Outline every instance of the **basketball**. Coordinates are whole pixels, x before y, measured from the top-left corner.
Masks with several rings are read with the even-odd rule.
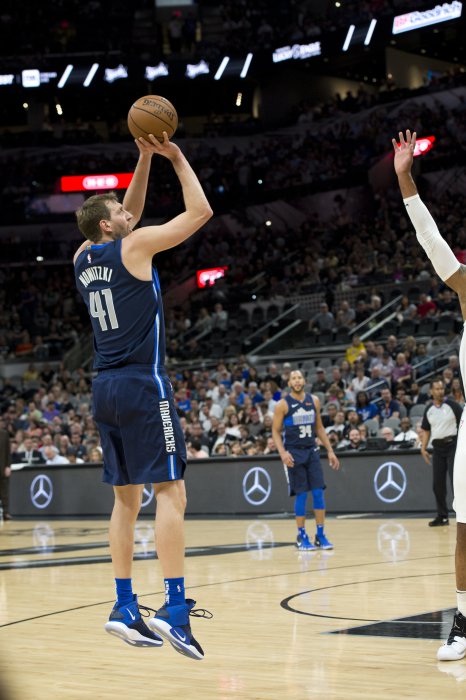
[[[137,99],[131,107],[128,114],[128,127],[130,132],[134,138],[144,137],[148,140],[148,134],[152,133],[159,141],[163,142],[163,131],[166,131],[169,138],[173,137],[178,125],[178,118],[177,113],[173,105],[164,97],[153,95],[149,95]]]

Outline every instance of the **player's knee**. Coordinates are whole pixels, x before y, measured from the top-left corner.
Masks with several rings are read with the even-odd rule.
[[[312,492],[313,502],[313,506],[314,510],[325,510],[325,505],[324,492],[322,488],[318,489],[313,489]]]
[[[154,488],[157,500],[166,499],[170,504],[174,508],[179,512],[184,513],[187,503],[186,491],[184,481],[182,480],[178,480],[176,481],[164,482],[160,484],[155,484]]]
[[[305,516],[306,510],[306,506],[307,492],[302,492],[304,493],[297,494],[295,500],[295,514],[297,517],[301,517]]]

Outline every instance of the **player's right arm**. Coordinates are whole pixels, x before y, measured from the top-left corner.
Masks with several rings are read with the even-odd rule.
[[[147,258],[152,256],[159,252],[173,247],[183,242],[205,224],[211,217],[213,213],[199,180],[185,157],[177,145],[170,142],[165,131],[163,144],[150,134],[155,153],[170,160],[181,184],[185,207],[185,211],[163,225],[143,227],[129,234],[125,242],[125,254],[129,254],[133,259],[139,256]]]
[[[413,163],[413,157],[416,140],[416,132],[411,133],[408,129],[405,136],[402,132],[399,133],[400,145],[392,138],[392,142],[394,149],[394,165],[407,213],[416,231],[417,238],[433,265],[437,273],[446,284],[458,294],[463,316],[466,320],[466,267],[460,264],[447,242],[443,239],[433,218],[425,205],[420,198],[411,172]]]
[[[283,422],[286,414],[288,410],[288,406],[285,400],[283,398],[275,405],[272,428],[272,434],[274,441],[284,465],[290,468],[294,466],[294,459],[290,452],[285,449],[282,438]]]

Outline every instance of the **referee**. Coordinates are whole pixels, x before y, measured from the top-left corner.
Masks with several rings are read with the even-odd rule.
[[[453,491],[453,467],[456,448],[458,428],[462,413],[462,407],[456,402],[449,398],[445,399],[445,386],[443,381],[437,378],[431,381],[430,388],[432,402],[426,406],[421,425],[422,430],[421,453],[427,464],[431,463],[430,455],[427,451],[427,447],[431,438],[433,451],[432,459],[433,473],[433,489],[437,506],[437,517],[428,524],[432,527],[449,525],[447,501],[447,474],[449,474]]]

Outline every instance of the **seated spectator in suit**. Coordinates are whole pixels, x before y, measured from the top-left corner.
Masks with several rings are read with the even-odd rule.
[[[400,421],[400,431],[394,438],[394,442],[403,443],[403,447],[420,447],[420,440],[418,435],[415,430],[412,429],[411,421],[409,417],[403,417]]]
[[[34,449],[33,441],[30,437],[26,437],[23,442],[23,449],[13,454],[12,457],[13,463],[20,464],[20,463],[33,465],[34,464],[45,464],[46,460],[38,449]]]

